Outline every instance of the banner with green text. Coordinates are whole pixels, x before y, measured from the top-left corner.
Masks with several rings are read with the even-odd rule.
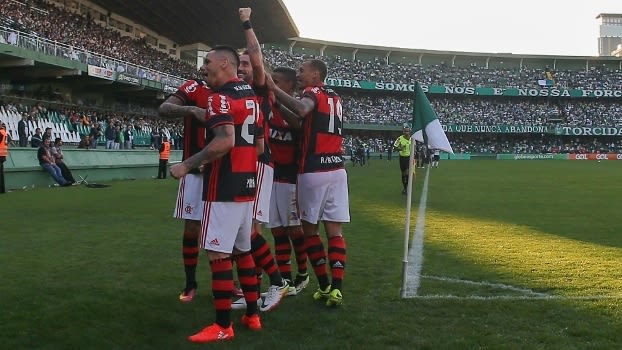
[[[482,87],[469,87],[434,85],[427,85],[421,84],[424,92],[432,94],[476,95],[485,96],[503,96],[526,97],[602,97],[606,98],[613,97],[622,97],[622,90],[602,89],[574,89],[552,88],[504,88]],[[378,82],[337,78],[330,77],[326,79],[326,84],[333,87],[369,90],[411,92],[415,92],[415,83]]]
[[[471,124],[472,125],[465,124],[445,124],[441,126],[445,132],[456,133],[552,133],[553,131],[551,127],[539,125],[485,125]]]
[[[622,136],[622,127],[609,127],[605,126],[591,127],[584,127],[562,126],[556,126],[554,129],[554,134],[558,135],[581,136]]]

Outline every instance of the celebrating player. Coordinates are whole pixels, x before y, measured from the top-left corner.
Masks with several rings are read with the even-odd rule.
[[[270,280],[270,285],[260,307],[261,311],[269,311],[278,305],[283,296],[289,292],[290,288],[289,283],[283,279],[278,269],[268,243],[262,235],[262,224],[268,223],[270,215],[270,198],[274,173],[267,133],[268,129],[266,121],[271,111],[271,102],[265,84],[265,73],[263,65],[263,57],[259,43],[250,22],[251,8],[240,8],[238,13],[244,29],[244,33],[247,43],[247,50],[240,57],[240,65],[238,69],[238,76],[250,84],[257,93],[264,118],[259,131],[263,133],[264,145],[264,152],[258,157],[257,170],[257,194],[254,205],[253,212],[252,252],[257,266],[265,271]],[[261,271],[257,274],[261,277]]]
[[[246,299],[247,311],[240,322],[253,330],[262,329],[257,306],[258,292],[254,261],[250,252],[253,201],[256,193],[256,172],[257,152],[255,146],[255,132],[259,115],[258,101],[251,86],[237,77],[238,55],[234,49],[224,46],[218,46],[209,51],[205,59],[205,74],[207,83],[215,92],[208,97],[205,120],[208,132],[206,140],[207,144],[201,151],[171,168],[171,174],[176,178],[184,177],[190,170],[204,165],[203,198],[205,202],[199,240],[200,247],[205,249],[209,258],[212,278],[212,290],[216,315],[215,322],[188,338],[191,342],[202,343],[233,339],[234,333],[231,318],[231,301],[233,289],[232,255],[235,255],[240,283]]]
[[[203,177],[198,168],[190,170],[188,175],[181,178],[179,185],[174,217],[180,219],[184,219],[184,229],[182,243],[182,252],[186,283],[179,296],[179,300],[184,303],[191,302],[197,292],[196,271],[198,256],[198,238],[201,226],[201,219],[204,206],[201,195],[203,187]],[[158,111],[160,117],[169,118],[184,117],[184,143],[182,161],[202,150],[206,143],[205,138],[205,125],[195,117],[204,118],[206,111],[208,95],[212,92],[204,80],[193,79],[187,81],[179,87],[177,91],[161,104]],[[201,75],[205,78],[205,62],[200,69]]]
[[[346,244],[342,234],[342,223],[350,221],[347,178],[342,155],[342,101],[335,91],[323,84],[327,74],[327,68],[324,62],[316,59],[304,60],[299,70],[298,81],[304,89],[299,100],[276,86],[272,78],[267,79],[268,87],[274,91],[278,101],[302,118],[301,149],[299,163],[297,188],[299,211],[306,242],[307,252],[319,284],[319,290],[312,296],[317,300],[326,300],[326,306],[342,305],[342,285],[346,260]],[[319,224],[322,220],[328,239],[328,257],[319,235]],[[326,261],[330,262],[332,282],[329,278],[326,266]]]
[[[271,113],[268,119],[269,131],[269,143],[274,164],[274,180],[272,189],[269,226],[274,237],[276,261],[281,275],[288,280],[292,281],[291,254],[293,244],[297,265],[297,274],[293,282],[294,290],[289,292],[292,295],[298,294],[308,285],[309,277],[307,270],[307,255],[305,250],[304,235],[301,228],[298,210],[296,189],[298,160],[297,161],[300,124],[300,119],[280,104],[273,104]],[[292,96],[296,87],[296,70],[285,67],[278,67],[271,72],[274,84]]]

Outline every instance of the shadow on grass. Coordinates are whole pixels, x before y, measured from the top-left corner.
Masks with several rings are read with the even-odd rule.
[[[622,195],[622,184],[619,180],[619,175],[622,170],[622,163],[611,162],[607,163],[559,161],[482,161],[478,162],[445,162],[442,168],[432,169],[429,192],[428,208],[442,212],[491,221],[504,222],[531,227],[537,230],[581,241],[622,248],[622,238],[619,234],[619,206],[615,204]]]

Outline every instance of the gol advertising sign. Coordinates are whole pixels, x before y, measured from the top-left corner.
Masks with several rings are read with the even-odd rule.
[[[606,154],[604,153],[600,154],[598,153],[590,153],[588,154],[569,154],[568,157],[569,160],[622,160],[622,154],[610,153]]]

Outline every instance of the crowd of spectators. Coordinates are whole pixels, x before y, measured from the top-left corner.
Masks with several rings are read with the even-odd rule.
[[[448,137],[455,153],[464,153],[479,154],[483,153],[492,154],[500,153],[511,154],[520,154],[575,153],[622,153],[622,140],[613,138],[596,138],[584,136],[580,137],[540,135],[526,135],[522,136],[510,135],[459,135],[455,134]]]
[[[56,122],[71,125],[70,129],[79,133],[82,140],[80,148],[95,148],[100,147],[108,149],[134,149],[138,135],[149,135],[147,145],[153,149],[157,149],[162,135],[167,135],[173,149],[181,149],[183,142],[183,126],[180,121],[155,118],[154,114],[146,115],[120,112],[104,108],[86,107],[56,103],[37,102],[33,104],[24,103],[22,99],[11,97],[2,97],[0,101],[0,106],[6,110],[23,116],[34,128],[44,129],[52,120],[51,115],[57,116]],[[51,130],[55,133],[59,130]],[[33,134],[35,130],[30,130]]]
[[[543,125],[552,126],[558,124],[576,126],[622,126],[622,102],[618,99],[580,100],[576,99],[569,100],[525,98],[478,98],[474,97],[458,98],[447,96],[438,97],[434,96],[429,99],[439,119],[443,124],[514,125]],[[343,93],[344,118],[346,122],[364,124],[399,125],[412,119],[412,98],[407,97],[383,95],[365,96]]]
[[[328,63],[330,77],[371,81],[406,83],[417,81],[426,84],[471,87],[530,88],[539,87],[538,80],[554,76],[554,87],[574,89],[605,89],[622,90],[622,72],[598,66],[580,70],[552,72],[549,67],[499,68],[489,69],[476,64],[465,67],[453,67],[445,63],[424,66],[411,63],[387,63],[385,59],[357,60],[337,56],[319,57]],[[70,45],[76,52],[64,53],[69,59],[77,59],[77,51],[87,51],[180,77],[192,77],[196,72],[196,68],[148,45],[144,40],[120,35],[118,31],[100,25],[90,17],[71,12],[43,0],[31,0],[26,3],[14,1],[0,1],[0,24],[40,37]],[[622,102],[618,99],[489,98],[430,95],[430,100],[443,124],[522,125],[622,126]],[[126,147],[132,131],[150,133],[149,147],[157,148],[162,135],[167,135],[174,148],[180,148],[183,140],[183,129],[180,121],[166,121],[155,118],[155,107],[125,105],[101,107],[83,100],[71,105],[68,100],[53,105],[37,104],[26,105],[6,101],[4,108],[14,108],[27,115],[37,126],[39,118],[46,118],[49,111],[55,111],[76,130],[86,130],[81,136],[92,139],[82,143],[84,147],[96,146],[98,141],[120,148]],[[412,102],[410,97],[398,94],[365,94],[354,91],[340,90],[343,98],[344,121],[352,123],[390,125],[400,125],[411,120]],[[552,142],[553,138],[534,139],[530,136],[515,140],[511,137],[502,141],[484,136],[480,139],[463,136],[452,141],[458,151],[526,153],[555,150],[559,152],[619,148],[619,144],[578,141]],[[297,67],[303,59],[315,57],[313,55],[293,54],[285,50],[273,47],[264,47],[264,54],[270,65]],[[373,152],[385,152],[392,140],[376,137],[363,140],[347,137],[346,146],[363,143]],[[12,43],[13,38],[0,36],[1,41]],[[119,72],[126,68],[113,66]],[[105,65],[109,63],[100,60],[98,64]]]
[[[328,57],[309,54],[295,54],[276,47],[269,47],[264,50],[266,59],[274,66],[282,66],[297,67],[304,58],[319,58],[328,63],[328,77],[380,82],[406,83],[410,84],[417,81],[423,84],[468,87],[527,88],[540,88],[539,81],[547,79],[547,70],[554,79],[553,86],[558,88],[573,89],[603,89],[622,90],[622,71],[609,69],[605,67],[593,66],[586,70],[563,70],[553,71],[550,67],[526,68],[488,68],[473,64],[466,67],[451,66],[445,63],[425,66],[411,63],[387,63],[382,57],[366,61],[332,56]]]
[[[186,77],[196,73],[196,68],[189,64],[151,47],[142,39],[129,36],[121,36],[118,31],[103,27],[95,22],[92,18],[69,11],[41,0],[31,0],[28,5],[15,1],[0,1],[0,19],[14,29],[23,32],[34,34],[40,37],[70,45],[77,51],[85,50],[112,58],[180,77]],[[77,59],[77,53],[72,51],[67,53],[68,58]],[[110,67],[118,70],[124,68]]]
[[[499,134],[462,134],[448,133],[448,138],[455,153],[486,154],[537,154],[560,153],[564,154],[603,153],[622,153],[622,139],[613,137],[597,138],[586,136],[579,137],[532,134],[521,135]],[[385,159],[398,134],[393,137],[389,137],[377,135],[370,136],[348,135],[344,137],[344,151],[347,156],[361,146],[376,156],[382,154]]]
[[[622,90],[622,71],[602,66],[593,66],[588,69],[552,71],[550,67],[488,68],[475,64],[467,66],[456,66],[446,63],[425,66],[413,63],[389,63],[382,57],[369,60],[355,60],[338,56],[320,56],[329,66],[329,77],[383,82],[404,83],[412,83],[418,81],[424,84],[471,87],[528,88],[540,87],[538,81],[547,78],[547,70],[554,79],[554,86],[559,88],[578,89],[605,89]],[[94,53],[180,77],[190,77],[196,73],[196,68],[190,64],[175,58],[150,46],[142,39],[129,36],[121,36],[118,31],[101,26],[90,17],[75,13],[42,0],[30,0],[27,5],[16,1],[4,1],[0,3],[0,20],[17,30],[34,34],[40,37],[70,45],[76,50],[87,50]],[[297,54],[275,47],[266,47],[264,51],[266,59],[273,66],[284,66],[297,67],[303,58],[317,57],[309,54]],[[67,52],[70,58],[76,57],[74,52]],[[99,62],[105,66],[107,62]]]
[[[98,25],[92,18],[75,13],[42,0],[29,0],[28,5],[15,1],[4,1],[0,3],[0,20],[17,30],[34,34],[47,39],[71,45],[76,49],[85,50],[180,77],[192,76],[196,72],[196,68],[189,64],[153,48],[142,39],[129,36],[121,36],[118,31]],[[330,77],[361,80],[402,83],[410,83],[417,81],[426,84],[472,87],[526,88],[539,86],[537,81],[546,78],[546,71],[552,72],[549,67],[496,68],[488,68],[475,64],[463,67],[453,66],[447,63],[425,66],[412,63],[389,63],[382,57],[369,60],[355,60],[338,56],[321,56],[328,64]],[[618,70],[611,70],[606,67],[593,66],[586,70],[558,70],[553,73],[555,86],[560,88],[579,89],[622,89],[622,72]],[[266,59],[274,66],[297,66],[302,59],[316,56],[308,54],[293,54],[277,47],[268,47],[264,49]],[[68,57],[74,57],[74,53],[68,53]]]
[[[559,124],[577,126],[622,126],[622,102],[618,99],[566,100],[556,99],[516,98],[509,99],[437,97],[433,95],[430,99],[441,122],[448,124],[513,125],[548,125]],[[367,62],[337,57],[318,57],[327,62],[329,69],[329,76],[348,79],[404,83],[411,83],[417,81],[427,84],[476,87],[532,88],[539,87],[538,80],[546,78],[547,67],[518,70],[506,69],[487,69],[473,65],[469,67],[451,67],[445,64],[425,67],[411,64],[387,64],[382,58]],[[352,123],[392,125],[399,125],[409,120],[412,113],[412,98],[396,95],[363,95],[343,93],[344,119]],[[588,70],[572,71],[558,71],[554,73],[556,87],[576,89],[607,89],[622,90],[622,71],[613,71],[599,67],[593,67]],[[270,63],[275,66],[297,66],[303,59],[316,56],[311,55],[293,54],[278,48],[265,48],[265,55]]]
[[[86,108],[78,106],[53,103],[49,105],[39,102],[30,105],[21,103],[19,99],[6,98],[0,104],[5,110],[24,115],[37,127],[44,129],[44,124],[39,121],[49,121],[50,112],[55,112],[61,122],[70,124],[74,130],[83,131],[80,136],[84,139],[80,147],[87,148],[96,148],[123,149],[135,148],[132,142],[137,133],[148,134],[149,142],[141,144],[157,150],[162,136],[166,135],[171,142],[173,149],[181,149],[183,142],[183,125],[180,120],[168,120],[157,118],[152,115],[144,115],[119,112],[98,108]],[[611,126],[622,126],[620,116],[622,109],[620,103],[575,102],[571,104],[551,105],[546,101],[537,104],[526,98],[518,103],[470,98],[432,100],[439,117],[446,124],[460,123],[488,125],[502,124],[511,125],[531,124],[536,125],[547,125],[538,121],[546,120],[548,108],[563,109],[567,119],[577,122],[569,124],[587,126],[600,124],[606,122]],[[569,153],[616,151],[622,152],[622,140],[593,139],[552,136],[548,135],[536,137],[532,134],[517,135],[499,134],[480,135],[447,133],[455,152],[476,153]],[[386,136],[378,135],[367,137],[347,135],[344,140],[344,148],[349,149],[355,148],[362,144],[373,153],[386,153],[394,139]],[[383,97],[380,103],[392,103],[391,107],[383,106],[394,111],[399,104],[409,109],[409,100]],[[374,106],[369,97],[357,97],[358,99],[346,99],[353,109],[356,104],[351,101],[360,101],[359,107],[371,105],[381,111],[383,107]],[[588,111],[596,112],[601,119],[594,117],[587,118]],[[409,116],[403,113],[404,119],[395,122],[406,122]],[[532,115],[531,119],[520,119],[522,115]]]

